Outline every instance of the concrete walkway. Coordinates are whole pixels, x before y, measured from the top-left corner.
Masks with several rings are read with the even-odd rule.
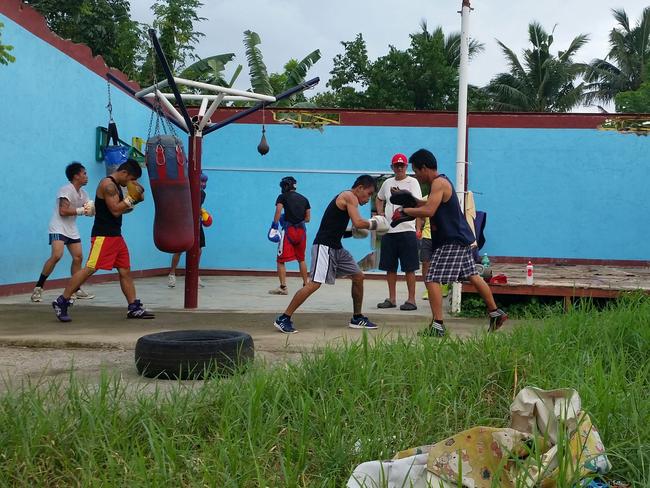
[[[279,313],[283,311],[296,291],[303,284],[299,278],[288,278],[289,296],[269,295],[268,290],[278,287],[278,278],[270,277],[244,276],[208,276],[201,278],[206,286],[199,289],[199,311],[218,310],[244,313],[257,312]],[[157,311],[165,309],[183,309],[184,301],[184,277],[178,276],[176,288],[167,287],[167,276],[150,278],[135,279],[137,295],[148,308]],[[308,312],[326,313],[335,311],[339,312],[352,311],[352,301],[350,293],[351,280],[341,279],[334,286],[324,285],[306,301],[297,313]],[[378,315],[395,314],[403,315],[405,319],[412,317],[427,317],[431,315],[428,301],[422,299],[424,288],[423,283],[418,283],[417,303],[418,311],[403,312],[396,309],[377,309],[376,305],[387,297],[387,286],[384,280],[373,280],[364,281],[364,313],[372,318]],[[77,305],[119,307],[125,306],[125,300],[120,290],[118,282],[107,283],[84,286],[84,290],[96,295],[95,299],[79,301]],[[30,294],[21,294],[0,298],[0,304],[24,304],[33,305],[29,299]],[[48,304],[61,293],[61,289],[45,289],[42,302]],[[398,305],[404,302],[407,297],[405,282],[398,282]]]
[[[335,286],[323,286],[294,314],[294,324],[300,333],[289,335],[281,334],[272,325],[276,315],[284,310],[294,292],[302,284],[299,279],[289,279],[290,296],[276,296],[268,294],[268,290],[277,286],[277,279],[269,277],[236,277],[210,276],[202,278],[206,286],[200,289],[198,310],[183,310],[184,280],[178,276],[176,288],[169,289],[166,276],[136,280],[136,290],[146,306],[156,312],[155,320],[127,320],[125,301],[117,282],[94,285],[84,289],[97,295],[93,300],[77,300],[71,311],[72,323],[64,324],[57,321],[50,304],[60,293],[60,289],[45,290],[42,303],[30,303],[29,294],[0,297],[0,376],[12,383],[29,378],[59,376],[64,377],[73,369],[94,379],[104,370],[118,373],[130,381],[147,383],[153,381],[140,378],[135,371],[133,352],[137,339],[144,334],[174,329],[221,329],[246,331],[254,338],[256,357],[271,362],[291,360],[326,345],[334,345],[359,339],[366,331],[347,328],[352,306],[349,280],[339,280]],[[364,313],[380,326],[377,330],[367,331],[371,338],[391,340],[401,335],[411,336],[428,325],[431,317],[428,302],[420,298],[424,287],[418,283],[418,310],[405,312],[394,309],[383,310],[375,308],[386,296],[385,281],[367,280],[365,284],[365,298]],[[488,320],[448,318],[445,322],[451,334],[465,336],[484,331]],[[405,297],[405,283],[399,282],[397,287],[402,302]]]

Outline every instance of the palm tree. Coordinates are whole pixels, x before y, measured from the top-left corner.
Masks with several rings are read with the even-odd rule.
[[[618,92],[637,90],[643,82],[650,59],[650,7],[646,7],[634,28],[631,28],[627,13],[622,9],[613,9],[612,13],[618,24],[618,28],[613,28],[609,35],[610,51],[605,59],[596,59],[591,62],[586,73],[586,79],[588,83],[586,98],[587,102],[599,101],[606,102],[612,101]]]
[[[225,87],[232,87],[237,78],[242,70],[242,64],[238,65],[228,82],[224,77],[225,65],[234,59],[235,53],[226,53],[212,56],[200,60],[187,67],[180,73],[180,77]]]
[[[553,30],[549,35],[538,22],[531,22],[529,26],[529,38],[532,48],[525,49],[522,62],[514,52],[500,41],[497,41],[508,61],[510,72],[497,74],[486,88],[492,99],[492,106],[494,110],[512,111],[565,112],[581,104],[584,97],[584,83],[575,83],[584,70],[584,65],[573,62],[572,58],[580,48],[588,42],[589,35],[581,34],[574,38],[565,51],[558,51],[557,55],[552,54],[550,50],[553,40]]]
[[[439,26],[431,32],[428,31],[428,26],[426,20],[422,19],[420,23],[421,32],[414,35],[422,35],[428,40],[435,38],[437,36],[444,37],[444,51],[448,65],[455,68],[458,68],[460,63],[460,48],[461,32],[454,32],[444,36],[443,30],[441,26]],[[468,54],[470,60],[477,54],[484,51],[484,45],[476,40],[470,38]]]
[[[248,30],[244,32],[244,44],[246,48],[246,55],[249,69],[252,91],[262,94],[273,95],[293,87],[304,81],[308,70],[322,57],[318,49],[313,51],[300,61],[295,60],[291,60],[285,64],[283,73],[269,75],[260,50],[258,46],[261,42],[259,35],[255,32]],[[277,103],[280,106],[287,106],[292,104],[299,100],[304,100],[304,96],[299,94]]]

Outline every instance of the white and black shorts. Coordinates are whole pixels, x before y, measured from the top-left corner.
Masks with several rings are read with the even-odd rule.
[[[336,278],[346,276],[353,275],[361,271],[351,254],[345,248],[335,249],[328,246],[319,244],[313,244],[311,252],[311,261],[310,280],[317,283],[334,284]]]
[[[425,282],[435,282],[444,284],[467,280],[470,276],[478,274],[472,253],[472,249],[470,245],[465,246],[457,244],[448,244],[437,248],[433,252],[430,265],[425,278]]]

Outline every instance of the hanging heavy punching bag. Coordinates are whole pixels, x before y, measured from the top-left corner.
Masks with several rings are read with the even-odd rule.
[[[157,248],[163,252],[174,253],[188,251],[194,243],[194,230],[188,172],[188,163],[185,156],[181,140],[172,135],[157,135],[148,139],[146,147],[146,162],[155,206],[154,233],[154,242]]]

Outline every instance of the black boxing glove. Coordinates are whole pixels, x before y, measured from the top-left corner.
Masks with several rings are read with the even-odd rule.
[[[394,228],[398,225],[404,222],[415,220],[415,217],[405,214],[402,208],[397,208],[392,215],[391,220],[390,226]]]

